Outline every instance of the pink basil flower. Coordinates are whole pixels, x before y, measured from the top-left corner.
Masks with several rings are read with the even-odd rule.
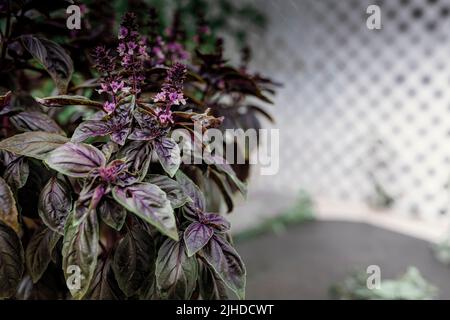
[[[116,106],[113,102],[108,102],[108,101],[104,103],[103,108],[108,114],[110,114],[115,110]]]

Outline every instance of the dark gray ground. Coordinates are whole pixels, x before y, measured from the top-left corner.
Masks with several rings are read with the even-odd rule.
[[[237,244],[237,248],[246,264],[248,273],[247,286],[247,299],[329,299],[329,286],[341,281],[359,266],[361,270],[365,270],[368,265],[375,264],[380,266],[382,279],[393,278],[401,275],[406,271],[408,266],[416,266],[424,278],[434,285],[439,288],[439,299],[450,299],[450,268],[440,263],[435,259],[427,242],[361,223],[341,222],[308,222],[300,225],[291,227],[285,232],[279,235],[269,234],[248,240]]]

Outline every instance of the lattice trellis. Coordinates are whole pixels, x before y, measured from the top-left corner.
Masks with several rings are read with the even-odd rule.
[[[450,0],[391,0],[387,1],[353,0],[253,0],[253,4],[266,11],[271,22],[266,35],[253,34],[254,59],[252,67],[284,83],[284,87],[276,99],[276,116],[281,138],[281,170],[275,177],[255,177],[254,184],[262,188],[270,188],[277,192],[294,192],[303,188],[313,195],[352,201],[371,202],[393,198],[393,207],[399,212],[428,219],[444,218],[449,214],[450,146],[450,19]],[[370,30],[366,28],[366,9],[371,4],[379,4],[382,11],[382,30]]]

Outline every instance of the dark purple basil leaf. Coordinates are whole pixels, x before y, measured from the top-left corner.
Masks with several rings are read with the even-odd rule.
[[[133,174],[138,176],[139,181],[143,179],[147,173],[151,159],[151,146],[148,142],[132,141],[126,144],[117,154],[117,158],[122,158],[126,160],[128,167],[128,171]]]
[[[27,133],[18,134],[6,139],[0,141],[0,149],[16,154],[43,160],[47,157],[48,154],[68,141],[66,137],[54,133],[40,132],[25,132]]]
[[[119,288],[112,269],[112,261],[107,256],[107,258],[99,260],[91,283],[88,292],[84,298],[90,300],[120,300],[124,298],[123,294]]]
[[[178,233],[174,214],[170,202],[167,198],[165,193],[157,186],[149,183],[139,183],[134,185],[126,187],[121,187],[117,186],[113,188],[112,193],[114,199],[128,210],[134,213],[138,216],[156,227],[159,231],[173,239],[178,240]]]
[[[43,131],[53,133],[57,133],[63,135],[65,135],[64,131],[60,128],[54,120],[47,115],[41,112],[32,112],[25,111],[10,117],[10,120],[14,126],[17,130],[26,132],[29,131]]]
[[[99,167],[105,166],[106,160],[102,152],[96,148],[87,144],[69,142],[51,152],[45,160],[48,166],[53,169],[68,176],[75,177],[87,177],[90,171]]]
[[[156,185],[160,188],[166,193],[167,197],[171,203],[172,208],[177,208],[181,207],[188,202],[192,201],[185,193],[178,182],[164,175],[148,174],[145,178],[144,182],[148,182]]]
[[[52,257],[52,253],[59,239],[59,235],[54,232],[46,227],[42,227],[34,233],[29,242],[25,252],[25,259],[28,272],[32,279],[33,283],[39,281],[43,274],[47,269]]]
[[[151,141],[164,136],[168,134],[169,128],[162,128],[155,116],[146,113],[140,109],[137,109],[134,113],[134,117],[138,123],[139,127],[134,129],[134,131],[130,134],[129,138],[130,140],[147,141]]]
[[[198,283],[199,285],[200,295],[203,300],[228,300],[227,285],[226,287],[225,283],[206,265],[201,262],[199,270],[199,279]]]
[[[70,188],[64,181],[53,176],[47,183],[42,190],[39,197],[38,210],[39,215],[47,227],[56,232],[62,235],[64,231],[64,226],[67,218],[72,208],[72,201]]]
[[[193,205],[192,203],[186,203],[182,208],[182,212],[183,214],[188,220],[195,221],[199,220],[202,214],[203,214],[201,210]]]
[[[212,236],[214,232],[213,228],[205,224],[198,222],[193,222],[188,226],[184,232],[184,240],[187,250],[188,256],[190,257],[192,256],[205,246]]]
[[[245,196],[247,193],[247,188],[245,184],[241,181],[239,179],[234,171],[231,166],[227,163],[225,159],[221,157],[216,155],[212,155],[206,151],[203,156],[206,163],[213,166],[217,171],[226,175],[233,183],[236,188]]]
[[[61,95],[49,97],[41,98],[34,98],[38,103],[47,107],[58,107],[72,105],[80,105],[91,106],[99,108],[103,108],[103,104],[100,102],[90,100],[83,96]],[[104,115],[102,112],[102,116]]]
[[[162,137],[153,142],[155,149],[156,153],[161,164],[163,168],[168,174],[172,178],[178,170],[179,166],[180,166],[181,162],[180,150],[178,145],[172,138],[166,137]]]
[[[130,132],[130,128],[129,127],[125,127],[125,128],[118,129],[111,132],[111,140],[120,145],[124,145],[128,136]]]
[[[155,137],[153,133],[145,129],[137,128],[135,128],[131,133],[128,138],[131,140],[138,141],[150,141],[154,139],[155,139]]]
[[[18,217],[18,213],[16,205],[15,199],[11,190],[5,180],[0,177],[0,221],[11,227],[14,231],[19,232],[20,228]]]
[[[122,186],[120,187],[125,187],[135,183],[140,181],[139,180],[135,175],[133,175],[127,171],[124,171],[119,174],[115,183],[115,185]]]
[[[156,262],[156,280],[158,288],[163,299],[181,299],[186,300],[190,299],[195,289],[198,275],[198,263],[195,257],[188,257],[183,241],[176,242],[171,239],[166,239],[161,246],[159,250]]]
[[[134,119],[136,120],[139,126],[143,128],[147,128],[150,124],[154,123],[156,119],[156,117],[147,113],[140,108],[138,108],[133,114]]]
[[[4,161],[5,169],[3,175],[6,181],[11,187],[15,189],[19,189],[23,187],[26,183],[29,175],[29,166],[27,160],[22,156],[17,156],[11,153],[5,151],[2,153],[7,153],[9,154],[8,158],[8,162]]]
[[[55,83],[60,93],[65,93],[72,76],[73,70],[73,63],[71,58],[59,44],[44,38],[39,38],[32,35],[22,35],[20,38],[24,46],[35,59],[40,62],[51,76]]]
[[[104,222],[115,230],[120,231],[124,224],[127,214],[126,209],[119,204],[113,199],[110,197],[106,196],[100,203],[98,207],[98,212],[103,222]]]
[[[134,295],[145,288],[149,281],[153,279],[155,267],[156,252],[153,239],[147,231],[143,228],[139,222],[134,219],[132,225],[128,228],[127,233],[118,245],[114,255],[113,269],[119,286],[124,293],[129,297]]]
[[[216,273],[225,283],[229,288],[235,292],[239,299],[244,299],[245,295],[246,273],[245,267],[240,257],[234,248],[223,238],[217,235],[213,235],[207,245],[202,249],[201,254]]]
[[[210,213],[204,215],[204,220],[203,222],[209,225],[214,228],[218,232],[224,232],[229,231],[230,227],[231,227],[229,221],[227,221],[223,216],[216,214]]]
[[[91,137],[104,136],[110,133],[110,130],[108,126],[104,121],[94,120],[89,120],[81,123],[75,130],[70,141],[75,142],[82,142]]]
[[[15,294],[24,270],[24,252],[19,237],[15,231],[7,225],[0,221],[0,299],[9,298]]]
[[[78,299],[82,299],[89,289],[90,285],[95,273],[97,262],[97,258],[99,251],[99,225],[96,212],[90,212],[81,220],[74,221],[73,215],[70,215],[65,229],[62,253],[63,258],[62,265],[64,274],[68,283],[75,280],[73,276],[74,272],[74,267],[78,269],[83,277],[80,279],[79,287],[74,285],[69,288],[73,298]]]
[[[129,134],[131,130],[131,125],[132,119],[130,111],[132,107],[133,102],[131,103],[122,105],[108,118],[107,122],[110,132],[112,142],[113,141],[120,145],[124,145]]]
[[[175,178],[176,180],[184,191],[190,198],[193,202],[193,206],[201,210],[202,211],[204,211],[206,207],[206,202],[203,194],[197,185],[185,174],[180,170],[176,172]]]

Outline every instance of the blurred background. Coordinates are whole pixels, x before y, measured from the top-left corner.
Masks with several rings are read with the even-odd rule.
[[[246,2],[262,12],[267,21],[264,28],[247,28],[247,35],[253,54],[250,67],[283,84],[270,110],[276,122],[265,126],[280,129],[280,171],[274,176],[261,176],[255,169],[250,181],[250,193],[231,216],[239,248],[248,268],[248,298],[326,299],[335,298],[450,298],[450,271],[446,264],[448,260],[450,149],[450,40],[448,32],[450,25],[450,0],[394,0],[386,1],[364,0],[256,0]],[[368,290],[366,286],[366,268],[371,265],[380,266],[382,290]],[[382,27],[379,31],[366,28],[367,7],[372,4],[380,6]],[[238,50],[228,45],[229,55],[235,56]]]

